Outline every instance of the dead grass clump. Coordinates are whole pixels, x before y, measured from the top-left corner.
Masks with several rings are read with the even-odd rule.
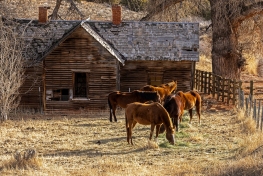
[[[251,156],[247,157],[237,160],[228,161],[227,163],[223,164],[219,167],[216,168],[213,173],[209,174],[211,175],[218,176],[234,176],[253,175],[262,175],[263,173],[263,166],[262,168],[263,161],[261,156]]]
[[[240,122],[245,121],[246,115],[245,110],[239,109],[237,111],[237,121]]]
[[[144,147],[144,149],[159,149],[159,147],[157,143],[157,142],[150,140],[148,140]]]
[[[244,139],[240,144],[240,152],[239,150],[240,156],[248,156],[252,154],[259,152],[257,151],[261,151],[262,154],[263,152],[263,137],[261,132],[257,132],[257,133],[250,135],[249,135],[245,138]]]
[[[11,159],[5,162],[4,163],[1,167],[1,171],[3,169],[29,169],[31,168],[36,169],[40,168],[41,165],[42,167],[42,161],[41,159],[37,157],[36,151],[33,149],[27,149],[27,150],[19,152],[16,152]]]
[[[195,133],[191,135],[188,141],[191,142],[189,141],[194,142],[199,142],[204,140],[203,135],[201,134]]]
[[[256,132],[256,123],[254,119],[249,117],[250,118],[246,118],[243,123],[242,126],[243,124],[243,128],[242,130],[243,132],[248,134],[252,134]]]

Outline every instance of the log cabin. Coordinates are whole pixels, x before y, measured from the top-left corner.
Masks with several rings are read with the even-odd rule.
[[[112,6],[112,21],[94,21],[90,20],[76,21],[48,20],[48,7],[39,7],[39,20],[17,19],[16,21],[19,25],[19,29],[24,32],[23,36],[28,44],[25,53],[25,57],[31,59],[32,63],[26,70],[27,79],[21,89],[21,97],[20,108],[32,108],[42,110],[45,112],[77,112],[84,109],[88,111],[104,109],[108,107],[107,100],[107,96],[110,92],[118,90],[127,92],[139,89],[146,84],[157,85],[169,82],[176,80],[178,84],[177,90],[187,91],[193,89],[193,81],[196,63],[199,59],[199,23],[125,21],[121,21],[121,7]]]

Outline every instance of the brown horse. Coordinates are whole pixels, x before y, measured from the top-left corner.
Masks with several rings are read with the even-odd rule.
[[[177,81],[172,81],[172,82],[164,84],[162,84],[159,86],[157,86],[147,85],[141,88],[140,90],[145,91],[157,91],[159,93],[162,104],[163,103],[165,98],[177,89]]]
[[[126,108],[127,104],[135,102],[139,102],[143,103],[147,101],[161,102],[160,101],[160,97],[158,93],[154,91],[140,91],[136,90],[132,92],[123,92],[117,91],[113,92],[108,95],[108,102],[110,110],[110,122],[112,122],[112,114],[113,114],[115,122],[117,122],[117,119],[115,113],[117,106],[119,106],[123,108]]]
[[[178,126],[179,120],[182,121],[182,116],[184,112],[184,110],[188,110],[190,115],[190,122],[188,123],[191,123],[192,119],[192,109],[195,107],[197,113],[199,118],[199,125],[201,122],[200,116],[201,112],[201,96],[195,91],[191,91],[184,93],[181,91],[179,91],[175,94],[171,95],[167,97],[164,103],[164,108],[169,112],[170,116],[173,120],[173,124],[174,123],[176,127],[176,131],[178,131]],[[163,132],[164,130],[163,126],[162,128],[161,126],[160,132]]]
[[[155,127],[156,129],[156,137],[157,139],[159,132],[161,123],[165,127],[166,133],[166,138],[170,143],[174,145],[175,141],[174,139],[174,135],[175,131],[170,117],[169,114],[160,103],[156,102],[150,103],[148,104],[136,102],[134,103],[128,104],[126,109],[125,112],[126,128],[127,132],[127,139],[128,145],[131,141],[132,146],[133,145],[132,138],[132,130],[135,126],[137,122],[138,123],[144,125],[151,125],[150,139],[151,141],[154,129]]]

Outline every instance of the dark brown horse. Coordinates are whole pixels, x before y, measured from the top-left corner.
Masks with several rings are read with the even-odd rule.
[[[165,98],[177,89],[177,81],[172,81],[172,82],[164,84],[162,84],[159,86],[157,86],[147,85],[141,88],[140,90],[145,91],[157,91],[159,93],[162,104],[163,103]]]
[[[167,97],[164,103],[164,107],[169,113],[172,120],[176,127],[176,131],[178,131],[178,126],[179,120],[182,121],[182,116],[184,112],[184,110],[188,110],[190,115],[190,122],[188,123],[191,123],[192,119],[192,109],[195,107],[197,113],[199,118],[199,125],[201,122],[200,116],[201,114],[201,96],[195,91],[191,91],[184,93],[181,91],[179,91],[175,94],[173,94]],[[165,130],[164,129],[162,126],[160,131],[162,132]]]
[[[132,138],[132,130],[135,126],[138,123],[144,125],[151,125],[150,139],[151,141],[152,137],[155,127],[156,129],[156,138],[158,137],[160,126],[162,123],[165,128],[166,132],[166,138],[170,143],[174,145],[175,141],[174,139],[174,135],[175,131],[170,117],[169,114],[160,103],[156,102],[150,103],[148,104],[135,102],[135,103],[128,104],[126,109],[125,110],[126,127],[127,133],[127,139],[128,145],[131,141],[132,146],[133,145]]]
[[[117,91],[113,92],[108,95],[108,102],[110,110],[110,122],[112,122],[112,114],[113,114],[115,122],[117,122],[117,119],[115,113],[117,106],[119,106],[123,108],[126,108],[127,104],[135,102],[139,102],[143,103],[147,101],[161,102],[160,101],[160,97],[158,93],[154,91],[140,91],[136,90],[132,92],[123,92]]]

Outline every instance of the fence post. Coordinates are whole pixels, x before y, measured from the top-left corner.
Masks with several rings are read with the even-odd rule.
[[[221,79],[223,80],[221,86],[222,84],[222,102],[224,102],[225,92],[225,78]]]
[[[198,79],[198,91],[201,91],[201,71],[199,69],[199,73],[198,76],[199,74]]]
[[[257,115],[256,112],[256,99],[254,99],[253,110],[253,117],[256,122]]]
[[[250,89],[251,101],[253,98],[253,80],[251,80],[250,83]]]
[[[220,97],[220,85],[221,77],[219,76],[217,76],[217,101],[219,101]]]
[[[263,123],[262,125],[263,121],[263,105],[262,107],[261,114],[261,118],[260,129],[262,132],[262,127]]]
[[[231,81],[229,78],[227,81],[227,103],[229,106],[230,101],[231,87]],[[234,91],[233,94],[234,96]]]
[[[203,80],[204,81],[203,75],[203,71],[201,71],[201,92],[203,92],[204,87],[203,89],[204,86]]]
[[[206,95],[207,91],[207,73],[208,72],[204,71],[204,84],[203,89],[204,87],[204,92]]]
[[[208,95],[212,94],[211,93],[211,77],[212,75],[210,71],[208,74]]]
[[[194,85],[196,90],[198,90],[198,78],[199,70],[196,69],[195,74],[195,84]]]
[[[244,93],[242,89],[240,87],[239,90],[239,109],[241,107],[242,110],[244,107]]]
[[[257,118],[258,116],[257,121],[257,130],[259,127],[260,115],[261,101],[259,100],[258,113]]]
[[[246,114],[245,112],[246,116],[249,116],[250,115],[248,106],[249,102],[249,98],[247,96],[246,101],[246,112],[245,110]]]
[[[215,81],[216,75],[212,74],[212,97],[215,98],[215,89],[216,91],[215,85],[216,87]]]

